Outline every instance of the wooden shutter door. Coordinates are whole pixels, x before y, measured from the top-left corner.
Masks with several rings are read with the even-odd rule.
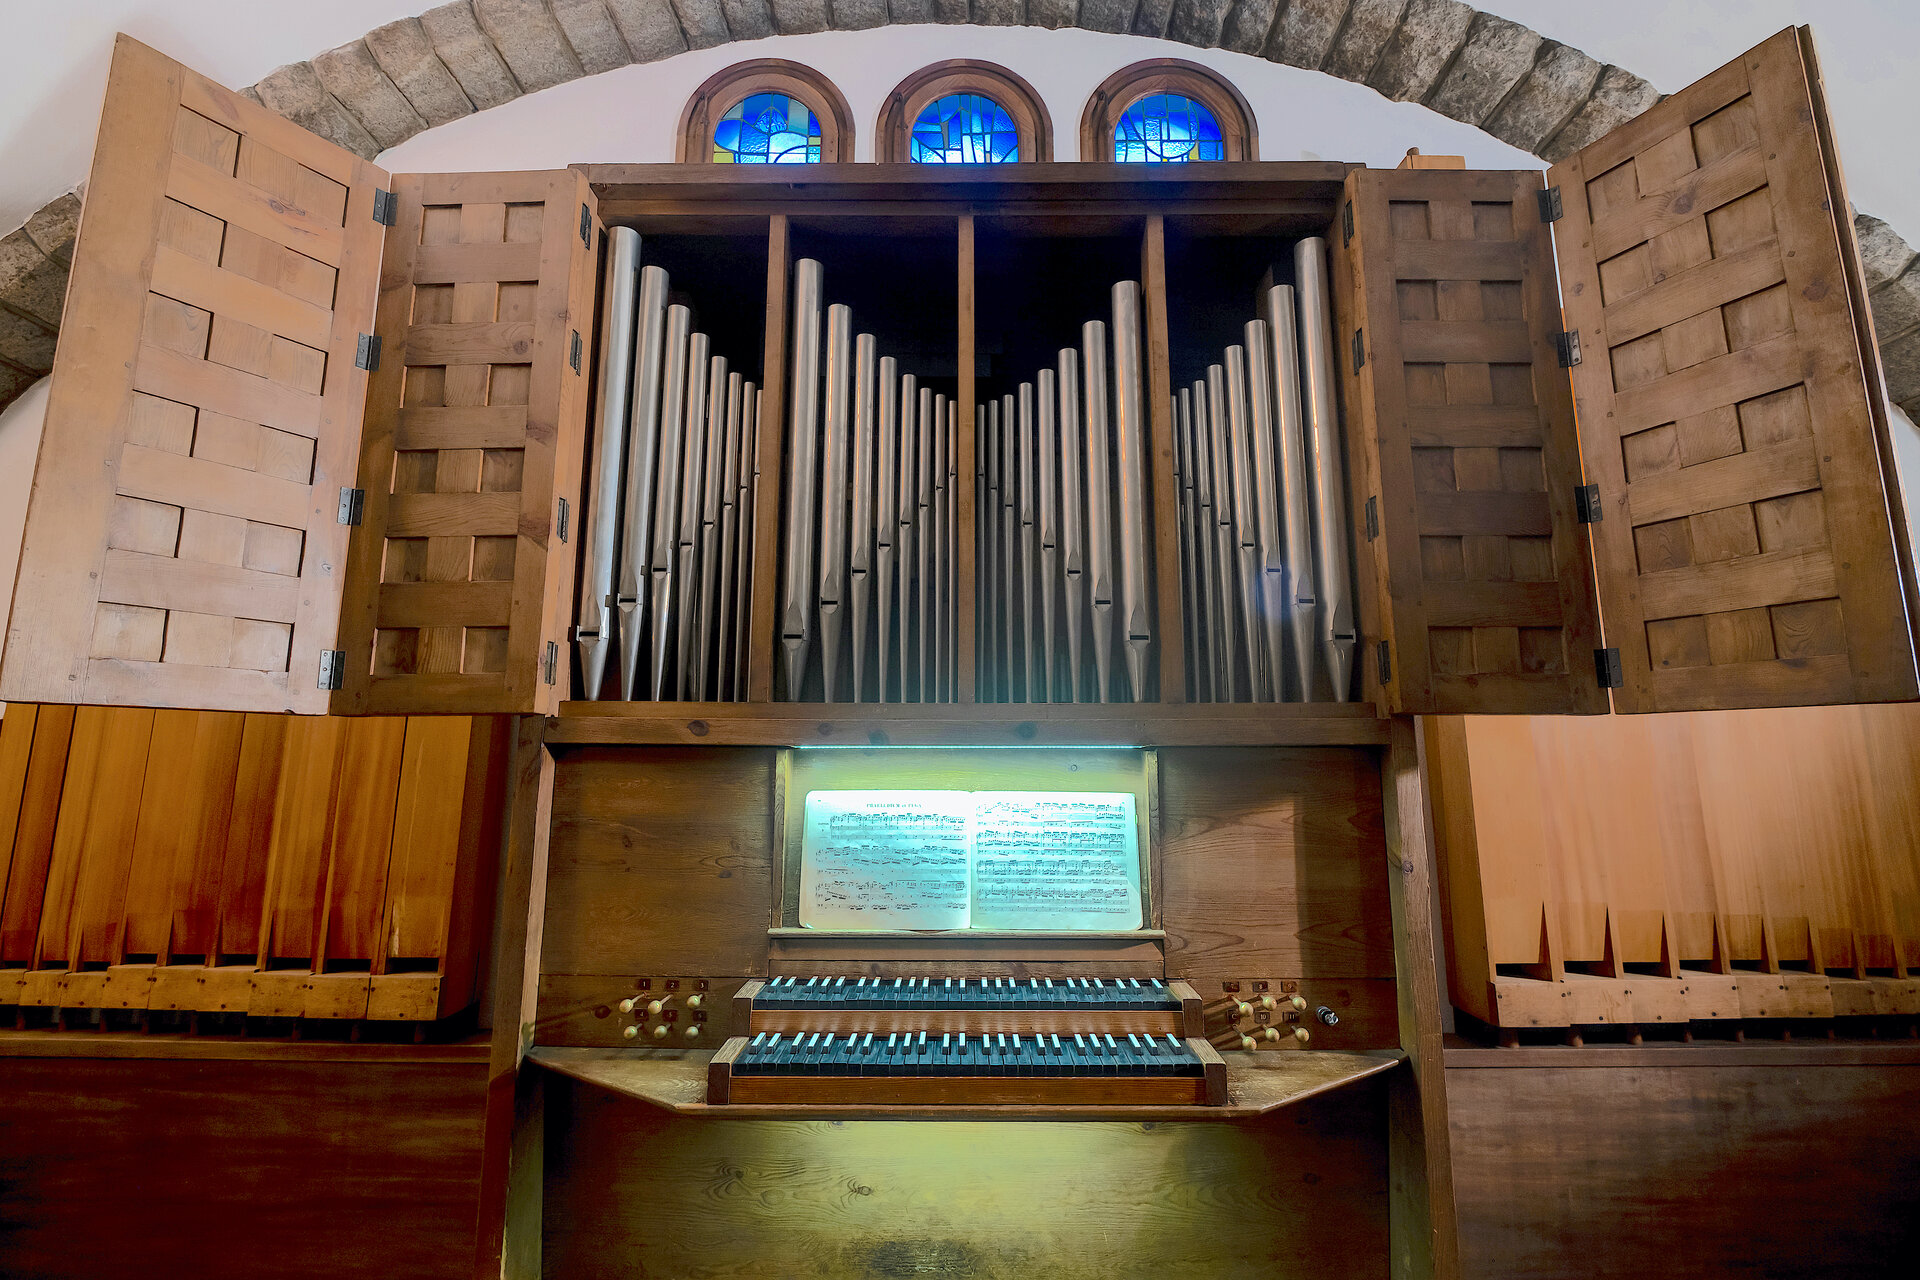
[[[1595,713],[1607,708],[1593,665],[1598,629],[1587,545],[1574,508],[1579,466],[1570,398],[1554,339],[1560,325],[1549,237],[1539,209],[1540,174],[1449,170],[1358,170],[1349,175],[1340,231],[1352,274],[1350,312],[1335,345],[1345,384],[1358,544],[1363,575],[1371,564],[1377,608],[1367,609],[1363,673],[1383,713]]]
[[[1619,711],[1659,711],[1885,700],[1915,697],[1910,568],[1872,335],[1846,201],[1804,32],[1789,29],[1552,168],[1566,216],[1556,229],[1569,327],[1579,332],[1584,359],[1572,372],[1588,478],[1599,485],[1605,519],[1593,529],[1608,643],[1618,647],[1625,683],[1613,696]]]
[[[579,505],[599,224],[583,174],[559,171],[397,177],[397,219],[388,236],[377,325],[382,357],[370,388],[359,484],[365,491],[364,525],[353,549],[341,641],[348,667],[336,711],[382,713],[554,712],[567,684],[569,665],[564,637],[578,533]]]
[[[340,489],[355,473],[366,379],[355,366],[357,335],[372,319],[383,228],[372,217],[382,171],[122,35],[116,48],[74,260],[0,676],[0,699],[269,711],[324,711],[318,668],[336,633],[348,528],[337,522]]]

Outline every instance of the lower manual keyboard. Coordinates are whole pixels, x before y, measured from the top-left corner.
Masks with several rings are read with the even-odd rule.
[[[1025,1035],[936,1032],[843,1034],[816,1031],[787,1034],[767,1032],[729,1040],[709,1066],[710,1103],[828,1105],[1219,1105],[1226,1101],[1225,1064],[1204,1040],[1166,1035],[1086,1033]]]

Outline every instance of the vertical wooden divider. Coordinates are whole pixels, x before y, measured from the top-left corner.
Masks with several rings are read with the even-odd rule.
[[[784,440],[789,282],[791,278],[789,221],[786,214],[775,213],[769,217],[768,264],[762,397],[756,448],[760,475],[755,499],[752,598],[747,648],[748,672],[747,702],[767,703],[773,700],[775,642],[773,632],[778,595],[781,499],[784,476]]]
[[[977,603],[974,531],[976,517],[974,492],[977,340],[976,324],[975,222],[972,214],[962,214],[958,220],[958,316],[956,377],[958,404],[955,469],[956,493],[954,543],[956,562],[956,607],[953,619],[958,647],[957,701],[968,705],[976,701],[976,616]]]
[[[484,1280],[536,1278],[540,1271],[543,1141],[541,1073],[521,1070],[524,1056],[532,1041],[544,923],[555,760],[544,742],[545,721],[537,716],[514,717],[506,801],[504,864],[500,881],[502,914],[491,973],[491,1047],[484,1109],[475,1276]]]
[[[1381,755],[1387,878],[1392,920],[1400,1041],[1411,1071],[1394,1075],[1388,1115],[1389,1273],[1396,1280],[1451,1280],[1460,1274],[1450,1146],[1432,854],[1429,837],[1426,790],[1415,725],[1411,716],[1392,719],[1388,746]]]
[[[1185,703],[1184,623],[1181,607],[1179,544],[1178,484],[1175,472],[1165,231],[1165,215],[1153,214],[1146,217],[1142,256],[1143,330],[1152,507],[1151,516],[1155,548],[1154,583],[1158,628],[1159,702]]]

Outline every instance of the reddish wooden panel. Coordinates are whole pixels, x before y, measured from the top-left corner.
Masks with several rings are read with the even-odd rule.
[[[1920,693],[1914,658],[1912,572],[1871,331],[1846,201],[1805,33],[1788,29],[1564,161],[1550,172],[1567,212],[1557,234],[1569,326],[1581,334],[1584,361],[1572,371],[1588,476],[1600,485],[1606,518],[1594,529],[1609,644],[1619,648],[1626,685],[1613,695],[1619,711],[1683,710],[1905,699]]]
[[[21,795],[4,903],[0,905],[0,960],[14,965],[32,961],[50,864],[55,827],[66,773],[76,710],[69,707],[41,707],[33,722],[33,738]]]
[[[117,45],[70,283],[0,679],[6,700],[316,712],[327,705],[317,680],[322,651],[334,648],[348,529],[336,520],[339,488],[353,476],[367,382],[355,363],[357,336],[371,324],[381,239],[371,208],[383,171],[123,36]]]
[[[1347,180],[1353,231],[1345,252],[1353,278],[1349,330],[1336,343],[1346,380],[1361,568],[1373,572],[1377,608],[1360,611],[1371,632],[1362,659],[1382,712],[1594,713],[1607,707],[1593,669],[1599,629],[1586,541],[1573,506],[1580,473],[1570,397],[1552,337],[1561,328],[1549,237],[1539,215],[1540,174],[1442,170],[1354,171]],[[1379,533],[1368,547],[1369,504]]]

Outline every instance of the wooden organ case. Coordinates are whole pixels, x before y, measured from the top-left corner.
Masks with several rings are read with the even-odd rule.
[[[513,1274],[1289,1274],[1328,1269],[1298,1238],[1338,1214],[1341,1274],[1452,1275],[1455,1251],[1426,796],[1413,715],[1581,714],[1914,698],[1914,585],[1857,251],[1806,33],[1789,30],[1541,175],[1303,164],[742,167],[599,165],[552,173],[388,176],[124,37],[117,53],[72,281],[0,682],[7,700],[260,712],[515,716],[505,811],[478,1257]],[[1138,284],[1140,559],[1128,667],[1099,695],[1011,702],[980,551],[993,544],[972,483],[954,484],[948,656],[938,701],[829,702],[834,670],[798,675],[782,584],[794,487],[795,351],[820,340],[795,307],[810,269],[904,351],[955,418],[950,478],[977,474],[975,421],[1104,307],[1110,284]],[[704,332],[758,386],[744,537],[735,687],[719,698],[594,698],[574,665],[580,545],[588,539],[602,262],[623,227],[697,305]],[[1350,698],[1201,702],[1185,564],[1181,399],[1308,237],[1324,240],[1356,632]],[[1058,771],[1118,751],[1142,773],[1148,911],[1141,928],[1102,934],[831,934],[790,920],[789,781],[820,752],[884,773],[926,768],[925,747],[954,775]],[[1039,1068],[981,1090],[936,1073],[854,1090],[737,1090],[740,1042],[776,1030],[1168,1031],[1201,1068],[1186,1092]],[[769,983],[1026,983],[1009,1008],[834,1011],[809,1024]],[[1090,980],[1156,993],[1130,1024],[1092,998],[1039,1019],[1031,989]]]

